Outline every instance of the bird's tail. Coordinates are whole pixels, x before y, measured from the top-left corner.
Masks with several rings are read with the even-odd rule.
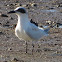
[[[48,28],[44,28],[44,30],[47,34],[49,32],[50,28],[51,27],[46,27]]]
[[[49,32],[50,28],[45,28],[44,30],[47,34]]]
[[[47,34],[51,28],[55,27],[55,25],[51,25],[46,28],[44,28],[44,30]]]

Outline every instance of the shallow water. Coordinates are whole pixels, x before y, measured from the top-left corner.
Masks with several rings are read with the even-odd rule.
[[[60,11],[54,10],[40,10],[43,12],[58,12]]]
[[[47,28],[49,26],[45,25],[47,26],[43,26],[43,28]],[[57,28],[62,28],[62,25],[61,25],[58,27]],[[56,25],[55,27],[53,28],[56,28]]]
[[[60,28],[62,28],[62,26],[57,27]]]

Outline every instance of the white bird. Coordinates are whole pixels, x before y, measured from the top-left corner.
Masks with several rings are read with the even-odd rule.
[[[12,13],[16,13],[17,17],[18,15],[18,20],[17,25],[15,29],[15,35],[21,40],[22,39],[26,41],[37,41],[39,40],[44,36],[49,34],[47,32],[49,31],[49,27],[48,29],[44,29],[38,26],[37,26],[33,23],[31,23],[28,17],[28,14],[25,8],[23,7],[18,7],[14,10],[7,13],[9,14]]]

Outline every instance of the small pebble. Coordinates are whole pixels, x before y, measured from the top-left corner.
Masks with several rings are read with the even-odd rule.
[[[0,35],[4,34],[2,33],[4,32],[0,31]]]
[[[12,49],[13,48],[8,48],[8,51],[11,51]]]
[[[58,7],[62,7],[62,4],[59,4]]]
[[[18,59],[16,58],[13,59],[14,61],[18,61]]]
[[[10,22],[8,21],[5,23],[8,24]]]
[[[36,52],[42,52],[42,50],[41,49],[37,49]]]
[[[5,14],[1,14],[0,12],[0,16],[3,17],[9,17]]]
[[[30,9],[31,5],[29,2],[28,4],[24,5],[21,6],[28,8],[26,9]]]
[[[11,16],[11,20],[15,20],[12,18]]]
[[[37,7],[37,5],[38,4],[34,3],[30,5],[33,7]]]
[[[16,1],[16,3],[19,3],[19,1]]]
[[[0,23],[1,25],[3,24],[1,23]]]
[[[46,21],[47,24],[51,24],[51,21]]]
[[[29,7],[30,5],[31,4],[26,4],[26,7]]]
[[[61,47],[62,49],[62,46]]]
[[[51,51],[51,49],[47,48],[42,49],[45,51]]]
[[[13,28],[17,27],[16,26],[16,24],[12,25]]]
[[[22,4],[16,3],[18,4],[14,4],[17,6],[22,6]]]
[[[16,58],[14,58],[10,61],[15,62],[20,61]]]
[[[24,60],[20,60],[20,62],[26,62]]]
[[[9,27],[11,25],[6,24],[4,25],[3,26]]]
[[[9,62],[7,61],[2,61],[5,62]]]

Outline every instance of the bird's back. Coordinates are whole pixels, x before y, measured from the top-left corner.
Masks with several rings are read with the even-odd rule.
[[[31,23],[30,24],[30,25],[27,30],[26,33],[31,39],[37,40],[41,39],[42,35],[43,36],[48,34],[44,31],[44,29],[37,26]]]

